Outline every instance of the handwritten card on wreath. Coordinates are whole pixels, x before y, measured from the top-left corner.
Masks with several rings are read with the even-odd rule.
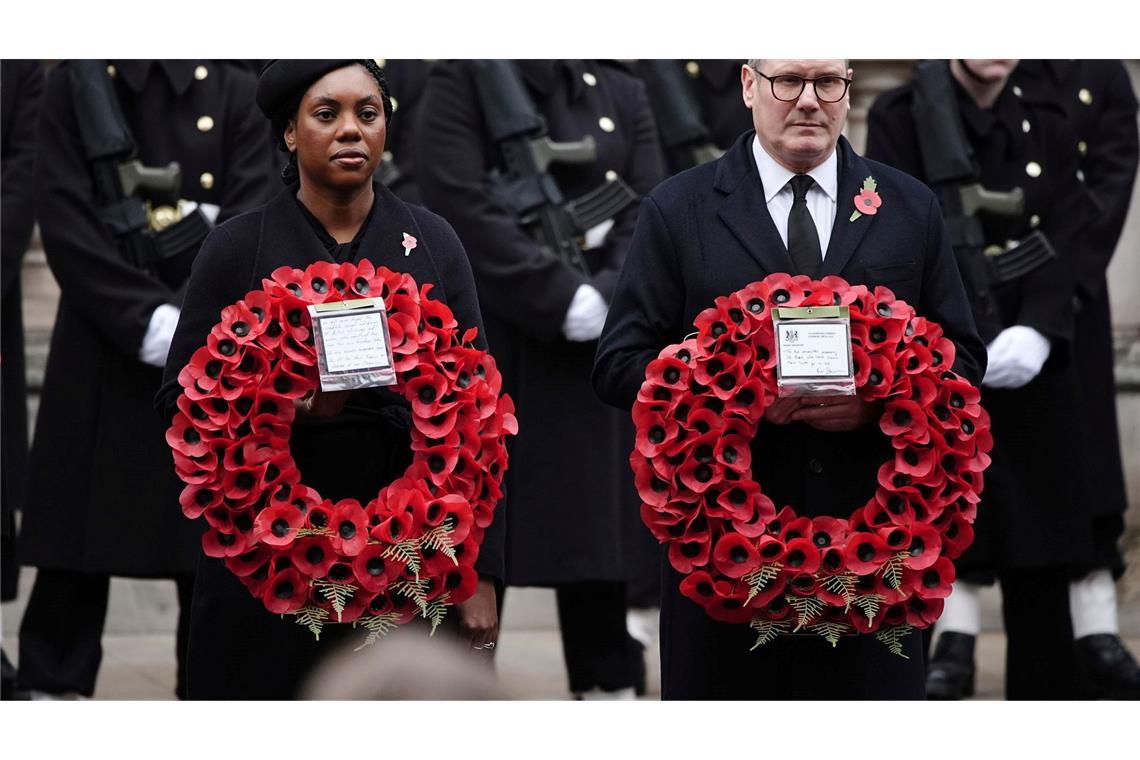
[[[396,382],[387,324],[387,317],[382,300],[373,298],[342,301],[310,306],[322,389],[326,391],[390,385]]]

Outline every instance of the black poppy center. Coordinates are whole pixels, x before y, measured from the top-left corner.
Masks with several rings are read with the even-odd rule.
[[[282,580],[277,583],[274,588],[274,593],[277,598],[283,600],[289,599],[293,596],[294,590],[293,582],[286,580]]]
[[[863,543],[858,548],[856,553],[860,561],[867,562],[871,561],[874,556],[874,549],[872,545],[868,543]]]
[[[665,430],[659,426],[653,426],[648,433],[648,438],[651,443],[655,444],[659,444],[665,440]]]
[[[418,393],[418,397],[421,402],[426,404],[431,403],[436,399],[436,392],[434,388],[430,386],[422,386]]]
[[[777,303],[781,304],[786,302],[790,300],[790,296],[789,292],[783,289],[775,291],[772,295],[772,300]]]
[[[922,580],[923,586],[927,588],[935,588],[939,586],[941,581],[940,576],[937,571],[929,570],[923,573]]]
[[[883,377],[881,373],[876,369],[872,369],[869,374],[868,381],[869,385],[878,385],[882,383]]]
[[[733,546],[729,553],[729,557],[731,561],[738,564],[743,563],[748,560],[748,552],[743,546]]]
[[[787,561],[788,565],[794,568],[797,568],[803,565],[806,558],[804,553],[802,550],[796,549],[789,553],[787,557]]]
[[[887,317],[891,316],[892,312],[890,304],[885,303],[879,303],[876,308],[877,313],[881,316]]]
[[[345,520],[347,521],[342,521],[338,527],[338,531],[341,538],[349,541],[355,537],[357,530],[356,526],[353,522]]]
[[[271,525],[271,529],[275,537],[282,538],[288,535],[290,528],[289,523],[283,518],[276,518]]]
[[[699,544],[694,542],[691,542],[682,544],[681,549],[681,553],[687,558],[692,558],[697,556],[700,552],[701,548]]]
[[[324,279],[318,278],[314,278],[311,283],[311,287],[314,292],[320,294],[327,292],[328,286]]]
[[[872,327],[869,334],[872,341],[878,343],[884,342],[887,336],[886,331],[880,326],[877,325]]]
[[[825,547],[830,545],[831,541],[830,535],[822,531],[814,534],[813,541],[818,547]]]
[[[894,423],[898,426],[903,427],[909,426],[912,421],[912,417],[910,413],[902,408],[894,412],[893,419]]]
[[[963,408],[965,404],[963,396],[957,393],[953,393],[950,397],[949,402],[950,406],[957,409]]]
[[[701,464],[695,469],[694,474],[697,480],[702,483],[707,482],[712,479],[713,473],[712,468],[705,464]]]
[[[662,374],[667,383],[674,383],[678,381],[680,377],[680,373],[678,369],[674,367],[670,367]]]
[[[369,291],[369,283],[364,277],[358,277],[354,282],[354,289],[361,294],[367,294]]]
[[[779,555],[781,548],[779,544],[773,543],[769,543],[759,551],[764,558],[771,558]]]

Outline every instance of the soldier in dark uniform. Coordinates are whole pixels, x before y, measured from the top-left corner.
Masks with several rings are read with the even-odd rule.
[[[1101,214],[1082,237],[1082,250],[1076,264],[1074,350],[1081,404],[1082,444],[1085,478],[1081,501],[1091,507],[1093,554],[1087,573],[1070,584],[1070,606],[1077,646],[1079,673],[1087,696],[1140,699],[1140,666],[1120,641],[1113,578],[1122,575],[1125,563],[1118,547],[1127,505],[1117,419],[1111,313],[1105,272],[1119,241],[1131,199],[1138,165],[1137,101],[1127,72],[1121,62],[1109,60],[1021,60],[1011,79],[1030,97],[1049,100],[1064,109],[1075,132],[1083,180],[1101,208]]]
[[[377,59],[376,63],[383,71],[392,93],[393,114],[399,114],[391,122],[382,162],[377,173],[377,179],[387,186],[396,196],[407,203],[422,204],[422,198],[416,179],[416,164],[413,138],[416,113],[426,85],[432,62],[415,59]]]
[[[973,643],[977,632],[978,584],[991,583],[994,572],[1002,583],[1003,616],[1007,637],[1006,696],[1011,699],[1071,698],[1076,695],[1076,671],[1068,603],[1068,585],[1072,572],[1087,562],[1092,548],[1086,508],[1082,503],[1077,382],[1072,347],[1073,268],[1081,236],[1096,212],[1078,171],[1076,143],[1062,112],[1027,97],[1007,81],[1016,61],[956,61],[923,63],[915,82],[884,94],[875,101],[868,118],[868,154],[933,185],[955,230],[955,210],[947,207],[947,189],[933,181],[920,136],[930,129],[915,118],[915,103],[944,97],[956,113],[976,166],[976,178],[988,191],[1007,192],[1020,187],[1025,199],[1021,209],[983,209],[976,212],[987,255],[996,255],[1039,229],[1058,255],[1020,277],[1006,282],[979,283],[969,261],[960,261],[982,338],[988,343],[989,365],[983,384],[982,403],[991,415],[995,448],[975,526],[976,542],[958,562],[958,580],[938,626],[940,637],[928,671],[927,690],[933,698],[958,698],[973,692]]]
[[[45,252],[61,292],[31,456],[21,546],[22,563],[40,568],[20,629],[20,681],[23,687],[50,695],[93,693],[100,657],[110,575],[176,579],[181,610],[188,611],[201,530],[183,517],[178,504],[180,489],[164,437],[164,427],[151,406],[178,317],[181,294],[201,238],[189,235],[181,248],[159,248],[157,230],[190,231],[230,217],[258,203],[267,190],[268,166],[263,149],[264,124],[254,105],[254,77],[238,67],[209,61],[129,60],[97,63],[63,62],[49,76],[38,128],[37,204]],[[181,166],[181,187],[174,187],[178,206],[152,204],[145,229],[113,235],[105,187],[95,174],[112,168],[105,161],[88,159],[84,131],[93,127],[72,95],[82,70],[111,78],[87,80],[111,92],[132,135],[138,158],[147,167]],[[183,685],[182,658],[188,615],[179,615],[179,694]]]
[[[632,696],[641,657],[626,631],[625,568],[622,532],[623,513],[636,514],[638,506],[628,459],[634,443],[629,415],[607,408],[594,395],[588,382],[596,345],[635,222],[636,203],[627,204],[614,218],[584,233],[586,274],[542,247],[488,192],[490,173],[504,170],[504,160],[491,134],[477,89],[475,63],[449,62],[435,65],[421,101],[416,130],[417,178],[427,206],[446,217],[463,240],[474,270],[489,340],[504,376],[504,388],[516,401],[520,427],[506,481],[508,585],[555,587],[571,693],[584,696]],[[551,165],[549,172],[566,198],[575,198],[620,178],[641,195],[663,178],[660,151],[643,85],[624,67],[607,61],[515,61],[524,88],[554,141],[571,142],[590,136],[596,143],[596,159],[588,163]]]
[[[0,441],[0,459],[2,463],[0,505],[0,601],[8,602],[16,598],[19,572],[16,556],[15,514],[21,507],[27,455],[27,408],[20,278],[22,260],[30,240],[35,220],[34,190],[35,128],[44,76],[40,62],[36,60],[0,60],[0,127],[2,178],[0,182],[2,231],[0,272],[3,278],[0,344],[0,369],[2,373],[2,437]],[[11,699],[15,673],[4,652],[3,657],[3,699]]]

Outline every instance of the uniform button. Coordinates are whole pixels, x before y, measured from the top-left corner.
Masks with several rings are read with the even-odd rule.
[[[813,458],[808,461],[808,467],[809,471],[813,474],[820,475],[823,471],[823,464],[817,459]]]
[[[1078,144],[1078,148],[1079,152],[1082,156],[1087,155],[1088,149],[1088,143],[1082,140]]]
[[[1077,179],[1082,182],[1085,182],[1085,175],[1083,171],[1083,170],[1078,169],[1076,173]]]
[[[1022,90],[1019,86],[1015,85],[1012,89],[1013,93],[1018,97],[1022,97]]]
[[[1026,166],[1025,170],[1027,175],[1033,178],[1037,178],[1041,176],[1043,170],[1041,165],[1035,161],[1030,161]]]
[[[1040,226],[1041,219],[1040,219],[1039,215],[1035,214],[1031,216],[1029,221],[1030,227],[1035,229]]]
[[[598,121],[599,126],[604,132],[611,133],[616,129],[616,125],[611,118],[603,116]]]
[[[199,81],[205,80],[208,75],[208,69],[204,65],[200,65],[195,68],[194,75],[195,79]]]
[[[383,69],[386,65],[386,59],[381,58],[379,59],[373,59],[379,68]]]
[[[391,107],[392,113],[396,112],[398,108],[398,103],[395,97],[390,97]]]
[[[606,181],[611,182],[615,181],[618,177],[617,171],[612,170],[608,170],[605,174]]]
[[[110,63],[106,68],[107,73],[111,78],[115,78],[117,75],[117,70],[115,66]]]
[[[1027,120],[1023,120],[1021,126],[1024,133],[1030,132],[1031,128],[1030,122]]]
[[[200,175],[200,184],[202,188],[208,190],[213,188],[215,180],[214,175],[209,172],[205,172]]]
[[[583,80],[588,86],[593,87],[597,85],[597,79],[595,75],[589,72],[585,72],[581,75]]]
[[[1086,88],[1080,88],[1078,95],[1080,102],[1087,106],[1092,104],[1093,100],[1093,97],[1090,91]]]
[[[688,61],[685,67],[686,71],[691,77],[695,78],[699,76],[700,72],[700,68],[699,64],[695,61]]]
[[[197,120],[197,127],[200,132],[209,132],[214,126],[214,120],[209,115],[204,115]]]
[[[382,155],[382,160],[386,162],[392,162],[394,157],[392,151],[384,151]]]

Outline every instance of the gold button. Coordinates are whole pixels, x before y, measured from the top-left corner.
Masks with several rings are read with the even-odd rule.
[[[604,132],[611,133],[616,129],[616,125],[611,118],[603,116],[598,121],[599,126]]]
[[[1025,170],[1028,176],[1033,178],[1037,178],[1041,176],[1043,170],[1041,165],[1037,162],[1031,160],[1026,166]]]
[[[398,103],[395,97],[390,97],[392,113],[396,112],[398,108]]]
[[[1015,85],[1014,85],[1012,89],[1013,93],[1018,97],[1022,97],[1022,90],[1019,86]]]
[[[1041,220],[1039,216],[1035,214],[1030,217],[1029,223],[1032,228],[1037,228],[1040,224]]]
[[[1080,88],[1078,95],[1079,100],[1085,105],[1091,105],[1093,101],[1093,97],[1090,91],[1086,88]]]
[[[1078,150],[1082,156],[1087,155],[1088,149],[1088,143],[1082,140],[1078,144]]]
[[[612,170],[608,170],[605,174],[606,181],[611,182],[615,181],[618,177],[617,171]]]
[[[214,126],[214,120],[209,115],[204,115],[197,120],[197,127],[200,132],[209,132]]]
[[[109,64],[106,68],[107,73],[111,78],[115,78],[117,75],[117,68],[113,65]]]
[[[386,162],[392,162],[394,157],[392,151],[384,151],[382,154],[382,160]]]
[[[200,184],[202,188],[208,190],[213,188],[215,180],[214,175],[209,172],[205,172],[200,175]]]
[[[597,79],[595,75],[590,72],[585,72],[581,75],[583,80],[588,86],[593,87],[597,85]]]
[[[699,64],[695,61],[688,61],[685,67],[686,71],[691,77],[695,78],[699,76],[700,72],[700,68]]]
[[[1030,122],[1027,120],[1023,120],[1021,126],[1024,133],[1030,132],[1031,128]]]
[[[208,75],[208,69],[204,65],[200,65],[195,68],[194,75],[195,79],[199,81],[205,80]]]
[[[379,68],[383,69],[386,65],[386,59],[381,58],[379,59],[373,59]]]

